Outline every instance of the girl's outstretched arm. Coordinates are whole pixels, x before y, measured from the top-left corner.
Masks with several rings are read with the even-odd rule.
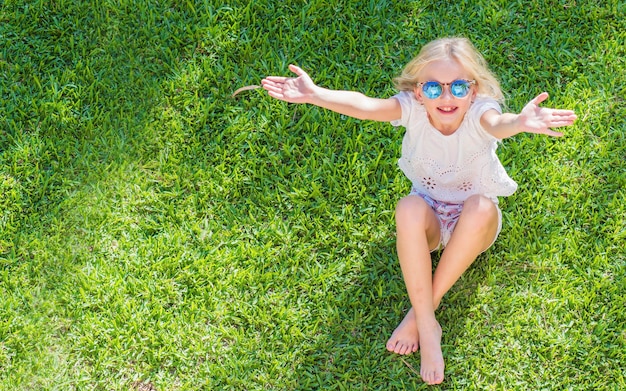
[[[290,78],[289,77],[269,76],[262,80],[262,85],[271,97],[291,103],[307,103],[322,107],[341,114],[360,119],[366,119],[380,121],[393,121],[401,118],[401,108],[399,103],[395,98],[381,99],[368,97],[361,93],[353,91],[330,90],[317,86],[305,71],[292,64],[288,68],[298,76]]]
[[[572,110],[555,109],[539,107],[539,104],[548,98],[548,94],[543,92],[528,103],[519,114],[506,113],[501,114],[494,110],[490,110],[484,113],[481,119],[481,124],[490,134],[499,139],[510,137],[522,132],[536,133],[559,137],[564,134],[554,131],[550,128],[567,126],[572,125],[577,117]]]

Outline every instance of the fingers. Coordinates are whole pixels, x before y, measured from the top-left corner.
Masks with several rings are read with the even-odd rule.
[[[287,77],[277,76],[268,76],[264,78],[263,81],[268,81],[274,83],[284,83],[284,82],[289,79]]]
[[[263,80],[267,80],[276,83],[283,83],[290,79],[289,77],[277,76],[268,76]],[[306,72],[297,66],[290,63],[289,68],[289,69],[298,76],[307,75]]]
[[[297,66],[290,63],[289,69],[297,75],[295,77],[273,76],[267,76],[261,81],[261,85],[268,93],[268,95],[274,98],[292,103],[304,103],[307,96],[315,86],[307,73]]]
[[[554,131],[550,129],[549,129],[544,133],[547,135],[554,137],[562,137],[563,135],[563,133]]]
[[[563,133],[552,130],[552,128],[557,128],[562,127],[569,126],[573,124],[577,117],[573,111],[565,110],[553,110],[551,114],[550,119],[545,123],[546,129],[545,134],[550,136],[557,137],[562,137]]]
[[[542,133],[554,137],[562,137],[563,133],[552,130],[552,128],[558,128],[572,125],[577,118],[576,114],[572,110],[556,109],[539,107],[539,104],[546,100],[549,96],[547,92],[543,92],[534,98],[533,98],[525,108],[531,117],[535,116],[535,119],[539,121],[538,126],[533,130],[527,130],[534,133]],[[530,113],[534,111],[534,115]]]
[[[275,98],[281,100],[286,100],[285,94],[281,83],[274,83],[270,81],[263,80],[262,82],[262,86],[267,92],[270,97]]]
[[[530,103],[537,105],[546,100],[549,96],[547,92],[543,92],[537,96],[530,101]]]
[[[561,127],[568,126],[572,125],[575,121],[575,117],[574,119],[554,119],[549,123],[549,127]]]
[[[269,92],[269,93],[280,94],[282,93],[282,88],[279,87],[273,84],[272,84],[265,82],[262,81],[262,86],[265,90]]]
[[[295,78],[290,77],[278,76],[266,76],[261,82],[263,88],[269,92],[270,92],[270,95],[276,97],[275,95],[282,95],[282,93],[285,83]],[[298,76],[306,75],[306,73],[300,68],[295,65],[290,64],[288,68]],[[271,94],[272,92],[275,94]]]
[[[556,117],[571,118],[576,119],[574,118],[578,118],[573,110],[563,109],[551,109],[552,111],[552,115]]]
[[[549,127],[557,127],[568,126],[573,124],[577,118],[576,114],[573,111],[569,110],[552,109],[551,112]]]
[[[572,124],[577,118],[575,112],[571,110],[557,109],[551,109],[541,108],[542,111],[549,110],[551,116],[558,122],[563,122],[563,125],[554,125],[557,126],[564,126]],[[529,104],[539,106],[539,104],[545,101],[550,95],[546,92],[542,92],[530,101]]]
[[[293,64],[290,64],[289,67],[290,70],[297,75],[300,76],[304,74],[306,74],[306,72],[299,67]]]

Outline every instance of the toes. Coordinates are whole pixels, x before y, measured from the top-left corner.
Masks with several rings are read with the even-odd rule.
[[[422,371],[421,374],[422,380],[426,383],[430,385],[432,384],[430,380],[430,372]]]
[[[440,384],[443,382],[444,378],[443,374],[439,373],[435,371],[425,371],[421,373],[422,380],[426,383],[430,385]]]
[[[413,353],[417,351],[418,349],[418,345],[414,343],[413,344],[409,344],[405,345],[406,348],[403,354],[408,355]]]
[[[410,346],[404,343],[398,342],[394,350],[395,353],[402,355],[406,355],[411,353]]]
[[[438,373],[433,373],[432,376],[432,382],[429,384],[441,384],[443,381],[443,375]]]
[[[415,352],[419,349],[419,344],[416,342],[397,341],[393,342],[389,340],[386,345],[386,349],[390,352],[402,355],[407,355],[411,354]]]
[[[422,377],[423,381],[429,385],[431,385],[435,384],[434,379],[434,373],[429,371],[424,373],[423,372]]]

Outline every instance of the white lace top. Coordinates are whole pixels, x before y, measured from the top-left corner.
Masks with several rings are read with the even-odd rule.
[[[509,196],[517,190],[517,184],[507,174],[496,154],[498,140],[483,129],[480,123],[480,116],[489,109],[495,109],[501,113],[500,105],[494,100],[487,98],[477,98],[470,107],[459,129],[447,137],[433,127],[428,119],[426,111],[411,92],[401,92],[393,97],[400,102],[402,109],[402,119],[390,122],[394,126],[402,126],[407,129],[402,143],[402,155],[398,162],[400,168],[412,183],[414,189],[439,201],[461,203],[472,195],[479,194],[489,197],[497,203],[497,196]]]

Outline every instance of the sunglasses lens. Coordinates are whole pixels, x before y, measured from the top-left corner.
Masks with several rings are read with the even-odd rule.
[[[453,95],[458,98],[466,97],[470,89],[470,85],[471,84],[466,81],[462,80],[456,80],[450,84],[450,90],[452,94]]]
[[[425,83],[424,83],[422,87],[422,90],[425,96],[429,99],[435,99],[439,97],[442,93],[442,86],[441,84],[437,82],[430,81]]]

